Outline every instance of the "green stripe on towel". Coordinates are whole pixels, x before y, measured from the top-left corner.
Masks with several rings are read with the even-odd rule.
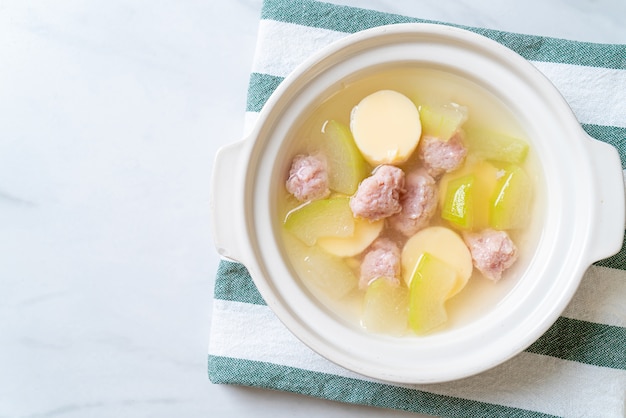
[[[247,303],[259,305],[266,305],[266,304],[255,285],[245,266],[239,263],[221,260],[218,269],[215,283],[214,294],[214,298],[223,300]]]
[[[246,111],[253,112],[260,112],[262,108],[274,91],[283,80],[285,78],[266,74],[252,73],[250,77],[247,99]]]
[[[626,340],[626,328],[594,323],[570,318],[560,317],[555,324],[531,346],[525,351],[582,363],[618,369],[626,370],[626,352],[623,345]],[[216,280],[214,298],[223,300],[261,305],[267,305],[253,283],[245,267],[238,263],[222,260],[219,267]]]
[[[552,327],[525,351],[537,354],[541,354],[582,363],[617,369],[626,370],[626,351],[623,344],[626,340],[626,328],[595,323],[562,317],[560,317]]]
[[[380,383],[360,380],[324,373],[304,370],[292,367],[257,361],[210,355],[208,360],[209,378],[214,383],[243,385],[281,390],[336,401],[429,414],[442,417],[459,418],[472,417],[476,418],[502,416],[513,418],[541,418],[555,416],[533,411],[442,395]]]
[[[246,112],[260,112],[267,101],[273,92],[284,78],[260,73],[251,73],[247,98]]]
[[[527,59],[546,62],[552,62],[617,69],[626,69],[626,45],[589,43],[546,37],[512,33],[495,30],[469,27],[460,25],[449,25],[469,30],[490,38],[508,47]],[[309,0],[265,0],[260,18],[348,33],[352,33],[382,25],[404,23],[442,23],[433,21],[345,6],[341,6]]]

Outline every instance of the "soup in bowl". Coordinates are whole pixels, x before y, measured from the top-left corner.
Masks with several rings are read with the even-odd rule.
[[[299,279],[340,317],[359,323],[366,330],[394,335],[426,334],[448,326],[466,323],[496,304],[513,286],[530,259],[543,226],[543,181],[540,167],[524,131],[506,106],[496,97],[470,81],[439,69],[403,64],[397,67],[375,69],[369,74],[356,74],[296,126],[292,136],[289,169],[283,174],[285,187],[278,197],[278,216],[282,221],[283,248]]]
[[[624,196],[621,166],[616,149],[587,137],[558,91],[530,63],[496,42],[467,31],[439,25],[409,24],[376,28],[343,38],[308,60],[283,81],[266,104],[250,137],[219,150],[214,169],[212,204],[215,241],[220,254],[244,264],[269,307],[295,336],[325,358],[363,375],[394,382],[425,383],[452,380],[478,373],[505,361],[530,345],[556,320],[573,295],[588,265],[619,250],[623,238]]]

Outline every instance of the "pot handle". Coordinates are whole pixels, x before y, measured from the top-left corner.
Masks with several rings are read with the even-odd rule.
[[[586,142],[594,171],[594,184],[596,192],[595,209],[595,227],[592,231],[592,237],[590,251],[591,261],[594,262],[606,258],[615,254],[621,249],[624,238],[625,214],[625,191],[624,176],[620,158],[616,148],[606,143],[597,140],[585,134],[589,138]]]
[[[212,176],[210,200],[211,219],[214,243],[219,254],[223,257],[243,263],[243,247],[242,243],[244,239],[245,223],[243,207],[243,186],[240,181],[241,171],[240,162],[245,139],[225,146],[218,150],[215,158]]]

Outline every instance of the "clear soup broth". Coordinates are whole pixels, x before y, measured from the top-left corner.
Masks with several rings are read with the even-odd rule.
[[[493,94],[474,82],[444,70],[407,65],[400,67],[382,68],[354,76],[328,95],[292,129],[286,151],[288,160],[276,204],[283,248],[292,269],[313,295],[340,319],[372,332],[401,336],[411,336],[443,332],[471,322],[506,300],[506,296],[518,282],[533,256],[542,228],[542,205],[544,190],[541,170],[530,139],[510,109]],[[368,222],[381,224],[379,232],[368,230],[371,238],[364,238],[346,255],[342,252],[322,246],[328,235],[338,234],[340,240],[349,238],[356,233],[342,230],[343,209],[330,203],[324,209],[320,203],[344,198],[347,203],[359,192],[329,190],[323,197],[297,199],[287,186],[297,156],[314,156],[322,161],[325,171],[334,166],[326,160],[335,157],[327,155],[329,148],[320,144],[330,132],[329,120],[354,142],[355,107],[363,105],[365,98],[379,91],[395,91],[408,98],[418,110],[421,126],[419,142],[406,160],[384,163],[401,169],[406,178],[414,172],[424,173],[425,162],[420,153],[426,136],[448,135],[446,128],[458,135],[467,152],[457,168],[431,175],[437,190],[435,208],[422,230],[439,226],[451,231],[466,243],[468,234],[478,234],[485,230],[504,231],[516,249],[513,263],[504,269],[501,278],[489,279],[477,266],[470,245],[465,244],[473,262],[468,278],[461,279],[459,261],[453,256],[436,253],[434,259],[445,262],[442,269],[428,267],[423,253],[408,255],[408,243],[415,234],[398,231],[388,217]],[[400,253],[395,279],[389,278],[375,290],[372,284],[386,278],[362,279],[364,259],[381,238],[393,242]],[[433,308],[423,308],[425,299],[437,299],[423,294],[429,286],[416,290],[419,280],[440,280],[425,271],[456,271],[450,290],[440,303],[434,303]],[[494,209],[497,196],[502,196],[504,178],[514,170],[522,171],[523,185],[504,196],[514,203],[504,203],[504,209]],[[495,180],[489,182],[488,192],[460,192],[461,177],[469,178],[466,190],[481,190],[480,175],[474,175],[478,166],[487,166],[490,173],[495,173]],[[365,179],[382,164],[366,162]],[[446,321],[433,322],[418,316],[441,315],[442,309]],[[432,120],[442,120],[443,130],[433,132]],[[464,116],[455,129],[453,119],[459,116],[458,108]],[[522,213],[511,213],[510,205],[522,207]],[[343,158],[345,165],[355,165],[350,158]],[[400,187],[400,202],[407,190]],[[478,197],[485,199],[485,203],[473,203]],[[311,210],[313,200],[321,209]],[[499,217],[505,219],[504,224],[492,220]],[[359,178],[357,187],[361,188],[364,178]],[[526,148],[520,152],[519,144],[526,144]],[[321,233],[311,230],[320,225]],[[459,210],[465,214],[454,219]],[[472,212],[489,212],[486,216]],[[484,147],[498,149],[492,152]]]

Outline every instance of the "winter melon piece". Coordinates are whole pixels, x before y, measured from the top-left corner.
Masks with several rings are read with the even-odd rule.
[[[474,217],[474,191],[476,180],[474,175],[470,174],[452,180],[448,182],[442,208],[442,218],[463,229],[467,229],[472,228]]]
[[[398,336],[404,334],[407,329],[409,295],[407,287],[403,284],[395,284],[383,278],[380,278],[375,280],[367,287],[364,298],[361,322],[363,327],[372,332],[381,333]]]
[[[530,207],[532,196],[532,186],[528,175],[520,166],[512,165],[505,169],[496,186],[495,191],[491,205],[490,218],[490,224],[494,229],[501,230],[505,230],[523,228],[528,224],[530,215]]]
[[[349,205],[349,198],[341,196],[312,201],[297,208],[289,212],[286,217],[284,223],[284,228],[309,246],[315,244],[320,237],[349,237],[353,235],[355,222],[352,212]]]
[[[490,226],[489,220],[493,196],[498,180],[502,175],[502,171],[492,164],[486,161],[470,161],[466,165],[457,171],[445,174],[440,181],[440,206],[442,210],[442,217],[461,229],[481,230]],[[460,212],[465,210],[465,216]],[[455,187],[450,187],[453,182]],[[463,189],[459,190],[462,185]]]
[[[468,115],[468,108],[454,103],[445,103],[447,104],[427,105],[421,105],[419,108],[423,134],[425,136],[432,136],[444,141],[448,141],[467,119]]]
[[[322,153],[326,156],[328,166],[329,188],[336,192],[348,195],[352,195],[356,190],[359,184],[371,171],[369,166],[361,154],[354,141],[352,134],[347,126],[335,120],[330,120],[325,122],[321,130],[319,139]]]
[[[466,141],[470,153],[488,160],[499,161],[504,163],[521,164],[526,158],[529,148],[529,144],[523,139],[499,132],[482,128],[475,127],[473,128],[465,129],[466,137]]]
[[[344,259],[330,254],[316,245],[312,246],[308,246],[296,238],[287,233],[284,238],[285,245],[289,248],[288,254],[292,265],[296,273],[306,284],[311,286],[325,295],[333,299],[339,299],[347,295],[357,288],[358,279],[351,268]]]
[[[432,330],[444,324],[447,320],[447,313],[445,307],[445,302],[457,281],[457,273],[454,267],[426,252],[421,255],[412,276],[409,294],[409,326],[415,333],[422,334]]]

